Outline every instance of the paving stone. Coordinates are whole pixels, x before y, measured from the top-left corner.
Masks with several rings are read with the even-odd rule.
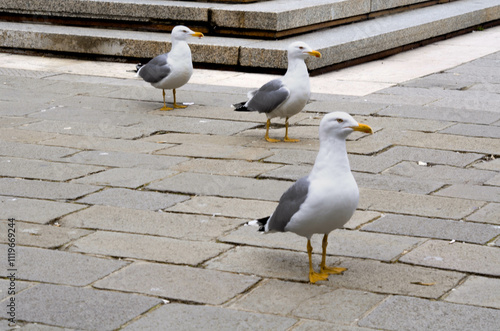
[[[289,136],[294,139],[307,140],[318,139],[318,126],[300,125],[294,125],[290,122],[289,131]],[[278,139],[282,140],[285,135],[285,128],[283,124],[283,126],[275,127],[279,120],[274,120],[273,124],[269,131],[269,137],[274,139]],[[259,137],[262,139],[264,138],[266,130],[265,128],[256,128],[249,130],[247,130],[241,133],[242,136],[254,137],[254,139],[258,139]]]
[[[68,328],[62,328],[53,326],[49,326],[38,323],[26,323],[17,321],[16,325],[24,330],[29,331],[73,331],[76,329]],[[0,320],[0,328],[7,330],[9,330],[9,324],[7,320]]]
[[[211,242],[199,241],[192,241],[153,236],[112,232],[98,231],[93,234],[85,237],[73,242],[68,251],[113,256],[117,256],[125,258],[131,258],[181,264],[197,265],[208,259],[212,258],[231,248],[230,245]]]
[[[56,226],[32,224],[21,222],[16,222],[16,241],[18,245],[43,247],[48,248],[56,248],[70,241],[92,233],[91,231],[76,229],[61,228]],[[0,221],[0,229],[2,229],[2,233],[8,233],[8,221]],[[2,236],[0,239],[0,243],[8,244],[9,243],[6,237]]]
[[[481,244],[485,244],[496,236],[500,234],[500,227],[491,225],[468,222],[447,220],[425,218],[421,217],[389,214],[381,217],[375,221],[363,227],[362,230],[367,231],[421,237],[450,240]]]
[[[4,178],[0,178],[0,194],[12,196],[37,198],[59,200],[64,200],[77,199],[77,198],[99,190],[101,189],[101,187],[81,184],[65,183],[45,181],[31,180]]]
[[[273,155],[268,157],[264,160],[266,162],[281,163],[297,165],[306,164],[312,165],[316,159],[318,151],[309,151],[290,149],[272,149]]]
[[[500,138],[500,134],[498,128],[493,126],[478,125],[466,124],[457,124],[444,130],[440,131],[440,133],[444,133],[465,136],[481,137],[494,138]]]
[[[189,196],[162,193],[146,191],[140,191],[121,188],[109,188],[103,191],[91,194],[79,200],[78,202],[88,204],[92,204],[109,205],[119,207],[126,207],[135,209],[156,210],[165,209],[178,203],[189,199]]]
[[[131,330],[160,329],[167,325],[178,330],[191,330],[195,329],[216,330],[287,330],[296,323],[296,320],[291,318],[265,314],[259,314],[218,307],[172,304],[168,304],[148,314],[144,317],[122,329],[127,331]]]
[[[500,309],[500,279],[482,277],[478,276],[471,276],[466,281],[451,292],[445,299],[446,301],[451,302],[475,306],[479,306]]]
[[[376,190],[365,188],[360,188],[360,201],[358,207],[360,209],[403,214],[416,215],[426,217],[434,217],[454,219],[461,219],[477,209],[482,207],[485,203],[480,201],[443,197],[413,194],[399,192]]]
[[[438,181],[442,183],[478,184],[482,184],[494,177],[496,173],[491,171],[465,168],[459,168],[448,166],[439,165],[431,166],[422,166],[414,162],[402,162],[387,170],[386,173],[402,176],[419,180],[423,180]]]
[[[464,243],[455,243],[451,244],[445,241],[430,240],[403,256],[400,261],[412,264],[421,265],[431,267],[488,275],[496,276],[500,276],[500,255],[497,248]]]
[[[227,160],[205,159],[192,159],[192,160],[179,164],[171,168],[173,171],[184,172],[196,172],[209,174],[233,176],[256,177],[267,171],[281,167],[281,165],[270,164],[259,162],[249,162],[241,160]]]
[[[256,275],[260,277],[307,282],[309,270],[307,253],[287,251],[276,249],[269,249],[241,246],[237,246],[236,248],[207,262],[206,269],[225,271],[233,273],[240,273],[252,275]],[[318,271],[321,258],[321,255],[313,254],[313,264]],[[328,259],[329,263],[333,266],[332,259]],[[330,276],[333,280],[339,276]],[[305,241],[304,244],[304,251],[305,249]]]
[[[433,194],[441,196],[456,197],[456,198],[471,199],[488,201],[493,202],[500,202],[500,187],[486,186],[473,185],[455,184],[441,190]]]
[[[392,166],[398,162],[397,158],[387,157],[382,154],[374,156],[364,155],[352,155],[348,155],[351,168],[352,171],[366,172],[371,173],[379,173]]]
[[[60,161],[61,158],[78,152],[77,149],[58,147],[47,146],[43,146],[35,145],[31,143],[26,143],[7,141],[0,141],[0,153],[4,156],[17,157],[29,159],[46,160]]]
[[[164,134],[158,134],[143,138],[138,141],[152,142],[160,144],[180,144],[195,145],[199,144],[212,145],[243,146],[250,144],[255,140],[247,137],[237,136],[211,135],[207,135],[194,133],[179,133],[171,132]]]
[[[129,291],[168,298],[183,301],[220,305],[239,294],[245,291],[260,280],[258,277],[241,275],[199,268],[142,262],[135,262],[129,266],[110,276],[97,282],[94,286],[98,288],[110,289],[122,291]]]
[[[489,204],[476,211],[471,215],[467,216],[466,220],[470,221],[482,223],[489,223],[493,224],[500,225],[500,217],[497,215],[500,215],[500,203],[489,203]]]
[[[497,175],[491,179],[484,183],[487,185],[498,186],[500,186],[500,174]]]
[[[483,154],[473,153],[464,153],[449,151],[426,148],[419,148],[403,146],[395,146],[380,154],[399,160],[412,161],[416,162],[420,161],[433,164],[440,164],[460,167],[464,167],[482,158]]]
[[[163,191],[177,192],[189,194],[206,195],[252,199],[278,201],[281,196],[289,187],[292,183],[273,180],[262,180],[239,177],[189,173],[182,173],[175,176],[159,181],[152,183],[147,186],[148,189]]]
[[[443,186],[445,184],[441,181],[420,179],[416,180],[412,177],[408,178],[395,175],[386,174],[385,172],[382,174],[371,174],[358,172],[354,172],[353,174],[358,185],[360,187],[384,190],[421,194],[428,194],[435,191]]]
[[[92,173],[104,170],[106,169],[102,167],[63,163],[26,159],[7,157],[0,157],[0,171],[4,177],[17,177],[37,179],[42,179],[58,181],[65,181],[74,178],[80,177]]]
[[[113,139],[98,137],[70,135],[55,134],[51,139],[41,141],[40,144],[52,146],[57,146],[73,148],[85,150],[92,150],[134,153],[149,153],[174,145],[162,144],[139,140],[125,140]]]
[[[275,280],[270,280],[255,289],[231,306],[238,309],[289,316],[300,317],[315,320],[349,324],[355,322],[365,313],[370,309],[383,300],[386,296],[377,294],[346,289],[334,289],[316,285],[287,282]]]
[[[130,320],[144,313],[155,306],[161,303],[160,299],[132,294],[96,290],[91,288],[83,288],[46,284],[40,284],[20,293],[16,298],[19,303],[18,313],[16,317],[20,320],[47,324],[78,329],[113,330]],[[64,307],[64,313],[61,313],[61,307]]]
[[[146,134],[150,133],[155,130],[150,131],[146,128],[137,126],[127,127],[114,126],[109,123],[109,121],[104,121],[97,125],[92,123],[68,122],[49,120],[43,120],[38,122],[29,124],[20,128],[23,130],[30,131],[37,131],[70,135],[88,136],[95,137],[99,137],[119,139],[130,139],[139,138]]]
[[[292,330],[297,331],[305,331],[309,330],[326,331],[334,330],[339,331],[372,331],[373,329],[364,328],[355,326],[342,325],[337,323],[333,324],[333,323],[309,320],[304,320]]]
[[[273,170],[267,172],[260,176],[262,178],[278,179],[287,180],[291,180],[295,181],[302,177],[306,176],[310,173],[312,169],[312,165],[285,165],[280,167]]]
[[[161,155],[168,155],[190,157],[219,158],[217,159],[237,159],[253,161],[263,159],[273,154],[266,149],[260,148],[243,147],[227,145],[190,144],[182,144],[177,146],[158,151],[154,154]]]
[[[90,284],[119,269],[128,264],[127,262],[100,258],[80,254],[39,248],[18,246],[16,254],[16,266],[18,271],[17,278],[23,280],[34,281],[79,286],[84,286]],[[4,259],[2,271],[0,271],[1,276],[6,278],[7,272],[7,259]],[[8,245],[0,245],[2,251],[6,251]]]
[[[209,215],[220,215],[230,217],[257,219],[271,214],[276,208],[278,202],[231,198],[226,198],[206,196],[195,196],[189,200],[179,203],[172,207],[165,209],[168,211]]]
[[[106,171],[84,177],[72,181],[73,183],[90,184],[105,186],[137,188],[151,182],[176,174],[176,172],[167,170],[154,170],[134,168],[114,168]]]
[[[66,203],[50,201],[30,199],[19,198],[0,196],[0,219],[6,219],[13,218],[24,221],[43,224],[62,216],[81,209],[85,207],[84,205]]]
[[[121,152],[88,151],[87,151],[83,151],[69,157],[65,158],[64,161],[74,163],[101,165],[117,167],[138,168],[142,168],[156,170],[165,170],[174,165],[187,160],[186,158],[157,155],[144,154],[140,154]]]
[[[10,297],[9,292],[13,290],[8,288],[11,287],[15,287],[15,290],[16,294],[34,285],[34,283],[21,281],[17,280],[15,281],[15,286],[13,286],[14,284],[11,284],[11,280],[7,278],[8,279],[0,279],[0,300],[2,300],[8,297]],[[0,326],[1,328],[1,323]]]
[[[102,206],[96,205],[80,212],[74,213],[63,218],[59,222],[63,227],[93,229],[124,232],[139,234],[144,234],[169,237],[181,239],[210,241],[215,239],[230,230],[237,228],[244,220],[237,219],[200,215],[195,215],[176,213],[164,213],[142,210],[138,210],[108,206]]]
[[[38,121],[36,119],[32,119],[23,117],[1,117],[0,115],[0,128],[10,128],[19,126],[25,124],[34,122]]]
[[[488,161],[484,161],[474,164],[474,168],[482,169],[487,170],[500,171],[500,158],[498,158]]]
[[[383,214],[377,212],[356,210],[355,212],[349,221],[345,224],[344,224],[343,228],[347,229],[354,230],[358,228],[362,225],[378,218]]]
[[[418,298],[399,296],[394,296],[385,301],[366,317],[359,321],[358,325],[371,328],[390,330],[462,330],[466,329],[481,330],[494,330],[500,317],[500,311],[493,309],[462,305],[436,301],[430,301]]]

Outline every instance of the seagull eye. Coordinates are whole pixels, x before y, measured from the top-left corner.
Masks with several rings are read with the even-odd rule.
[[[337,120],[338,123],[342,123],[345,121],[343,119],[339,118]]]
[[[303,50],[305,48],[303,46],[299,46],[299,49]]]

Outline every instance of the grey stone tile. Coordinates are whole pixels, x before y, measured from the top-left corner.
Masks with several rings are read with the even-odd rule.
[[[179,133],[171,132],[164,134],[158,134],[143,138],[137,141],[151,142],[159,144],[180,144],[195,145],[199,144],[210,145],[243,146],[250,144],[255,140],[247,137],[237,136],[211,135],[200,134],[196,133]]]
[[[169,155],[173,156],[196,157],[226,159],[236,159],[252,161],[256,161],[267,157],[273,154],[269,150],[262,148],[245,147],[228,145],[204,144],[182,144],[177,146],[164,149],[156,152],[157,155]]]
[[[156,170],[165,170],[174,165],[187,160],[186,158],[168,156],[119,152],[91,151],[83,151],[64,159],[65,162],[89,164],[110,166],[117,167],[142,168]]]
[[[40,284],[18,294],[16,298],[19,302],[19,312],[17,318],[21,320],[77,329],[110,330],[116,329],[128,321],[144,313],[155,306],[161,303],[160,299],[132,294],[96,290],[91,288],[83,288],[46,284]],[[61,313],[61,307],[64,307],[64,313]]]
[[[42,179],[58,181],[64,181],[104,170],[106,168],[101,167],[85,165],[51,162],[37,160],[6,157],[0,157],[0,172],[3,176],[10,177],[16,177],[36,179]]]
[[[399,160],[412,161],[416,162],[420,161],[432,164],[440,164],[460,167],[464,167],[483,157],[483,154],[473,153],[462,153],[458,152],[426,148],[419,148],[403,146],[395,146],[380,154]]]
[[[310,165],[314,164],[316,157],[318,152],[316,151],[289,149],[274,149],[270,149],[273,154],[272,156],[268,157],[263,161],[267,162],[280,163],[297,165],[306,164]]]
[[[487,201],[494,202],[500,202],[500,187],[486,186],[472,185],[456,184],[445,188],[433,194],[443,196],[460,198],[465,199],[471,199]]]
[[[152,183],[146,187],[149,189],[163,191],[177,192],[189,194],[205,195],[251,199],[278,201],[282,194],[291,186],[291,182],[285,182],[273,180],[261,180],[249,178],[191,173],[182,173],[175,176],[159,181]]]
[[[232,306],[239,309],[248,310],[264,313],[268,313],[305,318],[315,320],[349,324],[354,322],[359,319],[362,315],[384,299],[384,295],[370,293],[347,289],[337,289],[327,288],[310,284],[304,284],[280,281],[276,280],[270,280],[255,289],[242,299],[238,301]]]
[[[97,282],[94,286],[98,288],[110,289],[122,291],[129,291],[164,297],[171,299],[183,301],[220,305],[239,294],[245,291],[260,280],[258,277],[241,275],[199,268],[142,262],[135,262],[126,268],[108,277]]]
[[[56,248],[70,241],[92,233],[90,231],[79,229],[60,228],[56,226],[32,224],[21,222],[15,222],[16,238],[17,245],[42,247],[47,248]],[[0,221],[0,228],[2,233],[8,233],[8,221]],[[0,243],[8,244],[9,243],[5,235],[0,238]]]
[[[402,162],[387,170],[386,173],[411,178],[418,180],[423,180],[438,181],[442,183],[478,184],[482,184],[494,177],[496,173],[491,171],[475,169],[451,167],[451,166],[438,165],[432,166],[422,166],[413,162]]]
[[[500,225],[500,203],[489,203],[489,204],[480,209],[479,209],[472,214],[466,217],[467,220],[470,221],[482,223],[489,223],[493,224]]]
[[[360,191],[360,201],[358,207],[359,209],[402,214],[415,215],[426,217],[434,217],[456,219],[461,219],[486,204],[480,201],[424,195],[369,189],[363,187]]]
[[[186,172],[196,172],[209,174],[233,176],[256,177],[267,171],[281,167],[281,165],[278,165],[260,162],[249,162],[242,160],[228,160],[206,159],[193,159],[189,161],[181,163],[171,168],[173,171]]]
[[[462,284],[452,291],[450,293],[445,299],[447,301],[462,304],[500,309],[500,279],[475,276],[471,276]]]
[[[462,273],[409,265],[400,263],[388,263],[372,260],[343,258],[338,266],[346,268],[341,277],[332,277],[328,282],[323,284],[337,288],[347,288],[378,293],[397,294],[437,299],[455,287],[466,275]]]
[[[351,170],[354,171],[373,173],[379,173],[399,162],[400,161],[392,157],[388,157],[382,154],[374,156],[365,155],[349,154],[348,157],[350,162]]]
[[[33,281],[53,283],[77,286],[84,286],[90,284],[119,269],[128,264],[127,262],[100,258],[74,253],[39,248],[18,246],[16,261],[16,266],[18,270],[17,279]],[[0,272],[4,278],[7,274],[6,258],[2,264],[3,268]],[[6,251],[7,245],[0,245],[2,251]]]
[[[353,174],[359,187],[370,188],[375,189],[388,190],[418,194],[428,194],[435,191],[444,185],[444,182],[422,179],[414,180],[412,177],[408,178],[384,173],[382,174],[373,174],[354,172]]]
[[[373,331],[373,329],[364,328],[356,326],[343,325],[338,323],[332,323],[310,320],[305,319],[301,321],[297,326],[292,329],[294,331],[305,331],[309,330],[326,331],[333,331],[331,330],[340,331]]]
[[[88,204],[111,205],[111,206],[133,208],[133,209],[156,210],[164,209],[172,206],[178,203],[189,199],[188,196],[163,193],[146,191],[131,190],[123,188],[108,188],[106,190],[89,195],[79,200],[77,202]]]
[[[56,146],[88,150],[108,151],[134,153],[149,153],[174,145],[162,144],[139,140],[130,140],[114,139],[98,137],[57,134],[56,134],[50,139],[41,141],[40,144],[51,146]]]
[[[93,229],[143,234],[176,238],[180,239],[209,241],[213,240],[227,232],[236,228],[244,221],[239,219],[201,215],[193,215],[181,213],[170,213],[105,206],[96,205],[82,211],[66,216],[58,221],[63,227]]]
[[[48,139],[54,138],[57,134],[52,133],[22,130],[17,128],[3,128],[0,131],[0,140],[2,144],[2,151],[4,146],[8,146],[6,142],[22,144],[26,144],[30,147],[37,147],[28,144],[39,142]],[[10,150],[16,151],[16,148]]]
[[[487,185],[498,186],[500,186],[500,174],[497,174],[496,176],[484,183]]]
[[[22,117],[4,117],[0,116],[0,128],[11,128],[16,127],[21,125],[38,121],[39,120]]]
[[[437,268],[454,270],[462,272],[467,272],[486,275],[500,276],[500,254],[498,254],[498,248],[494,247],[482,246],[457,242],[452,244],[446,241],[430,240],[403,256],[400,261],[407,263]]]
[[[17,280],[13,283],[10,279],[6,278],[7,279],[0,279],[0,300],[2,300],[10,296],[9,294],[13,289],[17,294],[20,292],[34,285],[34,283],[21,281]]]
[[[59,200],[65,200],[76,199],[87,194],[98,191],[102,187],[88,185],[56,182],[7,178],[0,178],[0,194],[2,195],[37,198]]]
[[[440,131],[440,133],[444,133],[465,136],[483,137],[492,138],[500,138],[500,130],[498,130],[498,127],[492,126],[481,125],[465,124],[457,124],[444,130]]]
[[[306,176],[310,173],[312,169],[312,165],[292,165],[288,164],[267,172],[259,177],[274,179],[291,180],[295,181],[302,177]]]
[[[452,240],[481,244],[485,244],[496,236],[500,234],[500,227],[498,226],[468,222],[448,220],[435,219],[412,216],[389,214],[380,218],[373,222],[362,227],[363,231],[379,232],[400,235]]]
[[[287,330],[298,321],[289,317],[285,317],[265,314],[258,314],[219,307],[175,304],[169,304],[154,311],[148,314],[144,317],[134,322],[123,329],[127,331],[132,330],[149,330],[160,329],[167,325],[176,330],[185,330],[185,331],[197,329],[214,330]]]
[[[60,159],[65,156],[73,154],[79,151],[79,150],[71,148],[48,146],[36,145],[32,143],[28,143],[13,141],[0,141],[0,154],[4,156],[17,157],[29,159],[46,160],[61,161]]]
[[[144,235],[122,233],[99,231],[73,242],[68,251],[122,257],[180,264],[197,265],[224,252],[232,247],[231,245],[202,241],[192,241],[161,237]]]
[[[14,218],[17,220],[21,220],[34,223],[41,223],[39,224],[47,223],[54,219],[86,207],[83,205],[73,204],[60,202],[41,200],[20,198],[0,196],[0,219],[5,219]]]
[[[488,161],[482,161],[475,164],[474,163],[474,168],[489,170],[500,171],[500,158],[496,158]]]
[[[478,330],[494,330],[500,317],[500,311],[493,309],[462,305],[436,301],[430,301],[418,298],[399,296],[390,297],[390,298],[377,307],[374,311],[360,321],[358,325],[371,328],[390,330],[460,330],[469,329]]]
[[[91,184],[107,186],[133,188],[137,188],[151,182],[176,174],[176,172],[167,170],[155,170],[135,168],[113,168],[100,173],[94,174],[71,181],[74,183]]]
[[[229,217],[233,217],[257,219],[271,214],[276,208],[277,202],[244,199],[203,196],[196,196],[184,202],[176,204],[176,205],[165,210],[169,211],[209,215],[220,215]]]
[[[343,228],[353,230],[357,229],[362,226],[362,225],[378,218],[383,214],[377,212],[369,211],[356,210],[354,214],[349,221],[345,224],[344,224]]]

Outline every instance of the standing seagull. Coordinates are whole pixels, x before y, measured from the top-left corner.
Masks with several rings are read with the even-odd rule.
[[[248,101],[232,105],[236,111],[257,111],[260,113],[266,113],[267,118],[265,139],[269,142],[278,142],[279,140],[269,138],[269,132],[270,120],[275,117],[286,118],[285,125],[286,129],[284,141],[289,142],[296,142],[300,140],[288,138],[288,119],[302,110],[310,99],[310,86],[308,70],[304,60],[310,55],[317,57],[322,57],[319,52],[311,49],[308,45],[303,42],[294,42],[288,46],[288,68],[284,76],[280,78],[272,80],[264,85],[259,89],[248,93]]]
[[[144,65],[141,64],[137,65],[137,74],[153,86],[163,90],[163,97],[164,105],[160,110],[170,110],[174,109],[166,106],[165,97],[165,89],[172,89],[174,101],[173,108],[185,108],[186,106],[176,104],[176,89],[186,84],[189,80],[193,72],[193,68],[191,55],[191,51],[186,41],[187,37],[191,36],[200,37],[205,36],[200,32],[195,32],[188,28],[182,25],[174,27],[171,34],[172,42],[172,47],[170,52],[157,56]]]
[[[357,207],[359,198],[359,189],[351,172],[346,149],[346,137],[354,131],[373,133],[371,128],[354,120],[349,114],[342,112],[335,112],[325,115],[320,124],[319,130],[320,148],[312,170],[308,176],[301,178],[296,182],[283,194],[275,211],[271,216],[250,222],[249,225],[260,225],[260,231],[271,232],[285,232],[290,231],[307,238],[307,249],[309,260],[309,279],[311,283],[321,280],[327,280],[329,274],[337,274],[347,270],[343,268],[326,267],[325,263],[328,235],[332,230],[342,227],[351,217]],[[322,248],[321,273],[314,272],[312,265],[312,248],[310,240],[314,233],[324,234]]]

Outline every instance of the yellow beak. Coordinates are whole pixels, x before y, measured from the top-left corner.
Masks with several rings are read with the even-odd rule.
[[[319,58],[322,56],[320,52],[314,50],[310,52],[308,52],[308,54],[316,57]]]
[[[358,131],[370,134],[373,134],[373,131],[371,127],[367,125],[359,123],[358,122],[358,126],[355,126],[351,128],[355,131]]]
[[[194,32],[196,33],[191,34],[192,36],[201,38],[204,37],[203,33],[199,32]]]

